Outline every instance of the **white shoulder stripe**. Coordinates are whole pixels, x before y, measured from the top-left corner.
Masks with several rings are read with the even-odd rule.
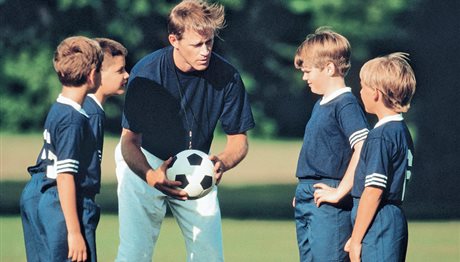
[[[366,139],[369,132],[370,131],[366,128],[355,132],[349,137],[349,141],[352,149],[356,143],[360,141],[364,141]]]
[[[386,188],[387,180],[387,176],[381,174],[375,173],[366,176],[365,181],[365,187],[370,186],[376,186]]]

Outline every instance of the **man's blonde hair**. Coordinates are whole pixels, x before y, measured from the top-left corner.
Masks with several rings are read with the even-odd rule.
[[[360,71],[360,77],[362,84],[378,90],[383,94],[383,101],[386,107],[393,109],[398,113],[407,112],[410,107],[411,101],[416,89],[416,81],[414,72],[408,62],[409,60],[407,53],[397,52],[384,56],[375,58],[365,63]]]
[[[88,76],[93,69],[100,71],[101,66],[103,59],[103,53],[99,45],[96,41],[83,36],[73,36],[65,39],[59,44],[55,51],[53,61],[54,68],[61,83],[66,86],[78,87],[86,83]]]
[[[173,8],[169,16],[168,25],[168,33],[175,35],[180,40],[186,29],[192,30],[203,35],[218,35],[218,31],[225,26],[224,9],[222,5],[216,3],[210,4],[205,1],[197,0],[184,0]]]
[[[343,77],[346,75],[351,65],[350,61],[351,51],[351,47],[348,40],[343,36],[333,31],[327,27],[320,27],[313,34],[309,34],[304,41],[298,48],[295,55],[294,64],[297,69],[307,66],[311,66],[322,69],[329,63],[333,63],[337,69],[337,72]]]

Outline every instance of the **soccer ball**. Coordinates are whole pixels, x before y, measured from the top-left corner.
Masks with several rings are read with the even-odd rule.
[[[168,179],[182,182],[181,188],[188,193],[189,199],[195,199],[200,198],[208,194],[213,188],[216,182],[214,174],[214,165],[207,154],[198,150],[189,149],[181,152],[176,155],[168,167],[166,174]]]

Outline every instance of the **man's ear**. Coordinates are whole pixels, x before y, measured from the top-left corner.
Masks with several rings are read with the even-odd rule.
[[[178,40],[176,35],[172,34],[169,34],[168,37],[168,39],[171,45],[175,48],[177,48],[178,42],[180,40]]]

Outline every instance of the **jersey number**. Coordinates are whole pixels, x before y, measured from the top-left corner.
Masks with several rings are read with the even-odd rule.
[[[413,163],[413,156],[411,150],[408,150],[407,159],[406,175],[404,181],[402,195],[401,200],[403,201],[404,199],[406,186],[411,177],[411,171]]]

